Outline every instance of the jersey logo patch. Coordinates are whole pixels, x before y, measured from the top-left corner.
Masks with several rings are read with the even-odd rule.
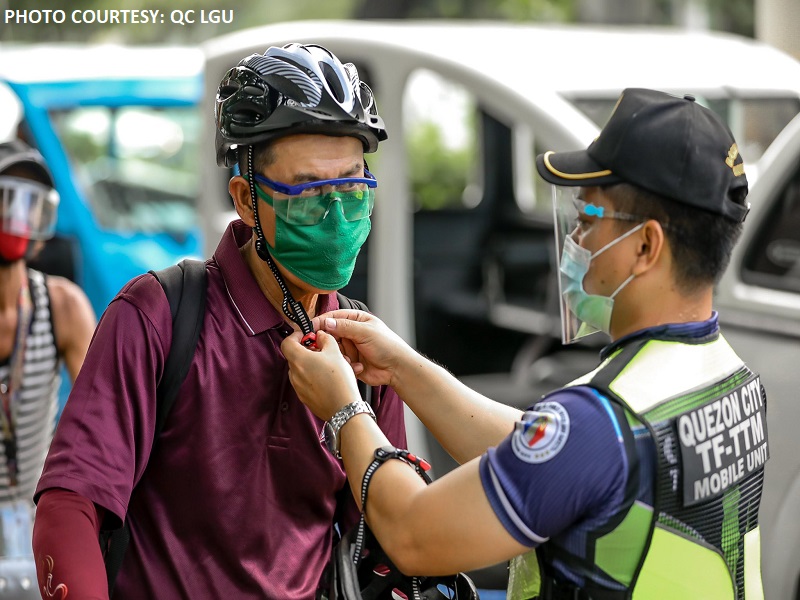
[[[536,410],[526,412],[521,420],[515,424],[515,429],[512,435],[512,448],[515,455],[522,461],[533,464],[546,462],[556,456],[564,446],[568,438],[570,425],[569,415],[567,411],[560,403],[549,401],[537,404]]]

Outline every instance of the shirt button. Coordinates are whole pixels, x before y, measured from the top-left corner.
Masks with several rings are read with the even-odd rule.
[[[285,401],[281,403],[280,408],[281,411],[284,412],[288,411],[289,406],[288,402]]]

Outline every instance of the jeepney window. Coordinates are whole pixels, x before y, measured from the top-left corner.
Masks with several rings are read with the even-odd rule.
[[[51,112],[51,119],[69,159],[79,185],[100,225],[104,228],[118,231],[186,233],[197,225],[195,201],[199,189],[197,172],[200,125],[199,113],[196,107],[106,106],[85,106]]]

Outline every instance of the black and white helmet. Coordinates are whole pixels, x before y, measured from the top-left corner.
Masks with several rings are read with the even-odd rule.
[[[262,55],[254,54],[245,58],[225,75],[218,88],[215,106],[217,165],[230,167],[236,162],[236,147],[256,144],[288,134],[309,133],[357,137],[363,142],[365,152],[375,152],[379,142],[387,138],[383,120],[378,114],[372,91],[359,77],[356,67],[351,63],[341,63],[338,58],[322,46],[291,43],[281,48],[271,47]]]
[[[407,576],[400,572],[385,553],[362,518],[359,524],[344,536],[335,548],[331,562],[330,587],[326,600],[480,600],[477,588],[469,576],[463,573],[448,576],[422,577]]]

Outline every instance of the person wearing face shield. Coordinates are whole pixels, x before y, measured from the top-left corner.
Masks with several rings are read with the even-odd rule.
[[[320,316],[316,351],[303,346],[297,333],[283,342],[292,381],[301,398],[320,418],[329,418],[356,398],[355,376],[374,385],[388,381],[461,466],[426,488],[402,461],[383,459],[397,455],[370,419],[356,415],[341,430],[341,451],[353,491],[368,486],[367,523],[400,569],[429,574],[466,570],[510,560],[509,599],[652,600],[696,598],[728,600],[762,598],[758,517],[768,445],[764,386],[724,339],[712,301],[714,285],[725,270],[749,209],[744,166],[733,136],[720,119],[689,96],[677,97],[654,90],[626,89],[597,139],[586,150],[537,156],[538,173],[552,185],[565,344],[602,330],[611,337],[597,368],[563,388],[551,392],[521,412],[481,396],[414,351],[374,316],[347,310]]]
[[[364,161],[387,136],[372,93],[353,67],[318,45],[289,44],[245,57],[228,71],[218,86],[215,103],[217,165],[233,170],[228,189],[240,218],[229,224],[213,256],[205,263],[207,288],[204,318],[189,371],[155,442],[157,390],[172,343],[172,315],[162,287],[151,273],[129,281],[105,311],[87,356],[84,372],[71,394],[36,491],[38,503],[34,540],[40,586],[50,594],[62,585],[71,599],[108,598],[111,591],[115,600],[206,598],[312,600],[322,593],[335,536],[334,523],[342,533],[359,518],[341,462],[319,442],[324,423],[300,403],[288,379],[288,366],[279,348],[283,339],[296,330],[313,346],[312,317],[340,307],[338,291],[350,281],[359,251],[368,236],[378,183]],[[370,415],[394,443],[405,445],[404,407],[391,387],[376,385],[357,411]],[[115,581],[108,581],[98,533],[118,528],[125,519],[131,537]]]
[[[0,451],[0,578],[5,584],[1,596],[11,599],[39,598],[31,542],[34,509],[32,498],[56,424],[62,364],[73,382],[77,376],[95,327],[95,318],[87,297],[77,285],[64,278],[46,275],[29,267],[28,262],[54,233],[59,197],[53,186],[52,177],[41,154],[20,140],[0,143],[0,430],[3,436]]]

